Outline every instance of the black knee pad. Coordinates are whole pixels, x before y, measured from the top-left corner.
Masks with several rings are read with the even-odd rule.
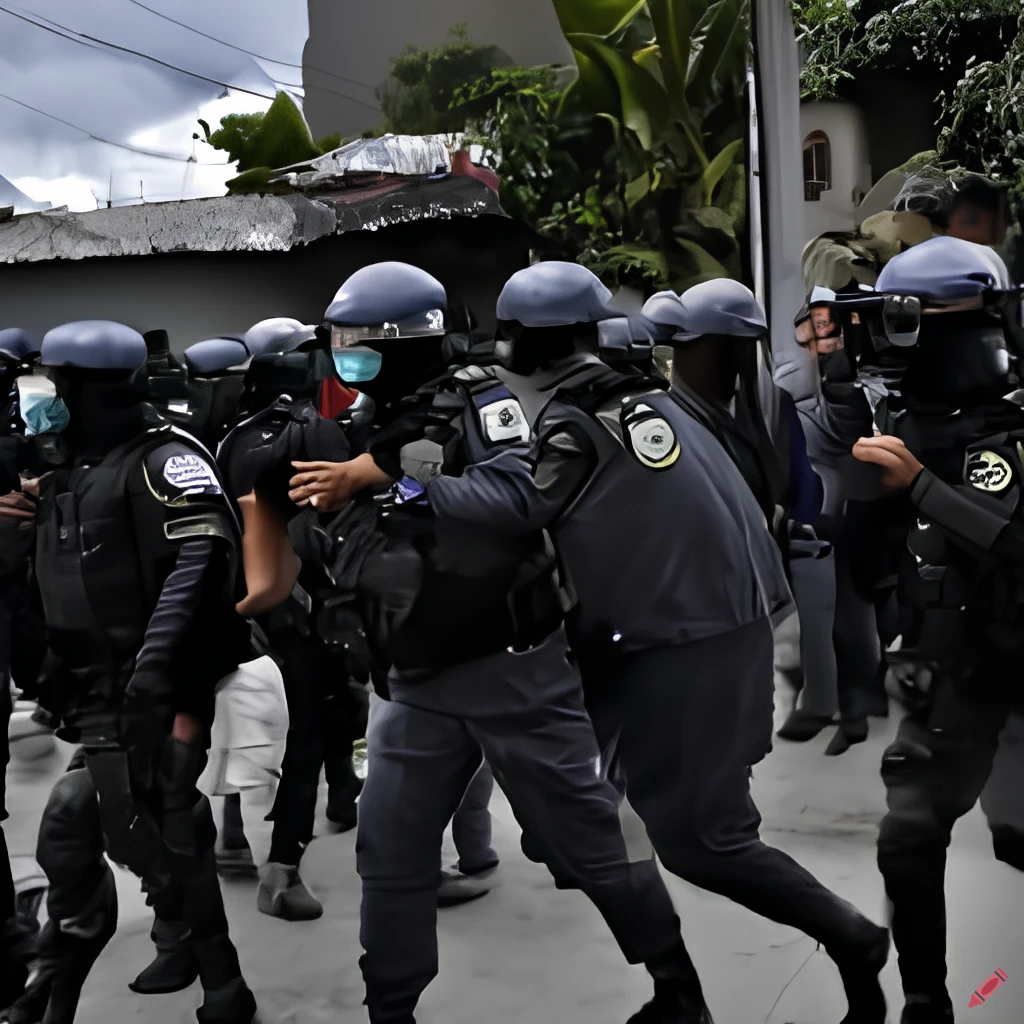
[[[217,838],[217,829],[209,799],[204,794],[196,803],[193,809],[193,817],[196,829],[196,843],[199,850],[213,849]]]

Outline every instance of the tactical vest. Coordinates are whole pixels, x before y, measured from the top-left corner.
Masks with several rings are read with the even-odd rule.
[[[168,498],[166,482],[156,477],[149,457],[173,442],[206,458],[191,439],[167,426],[151,429],[116,448],[96,464],[57,471],[42,480],[37,527],[36,572],[48,629],[65,637],[63,656],[94,664],[97,657],[117,663],[134,657],[141,647],[165,579],[174,568],[181,543],[193,537],[233,536],[234,527],[221,499],[190,498],[180,517],[166,514],[174,499]],[[130,482],[137,472],[154,499],[151,503],[131,499]],[[189,455],[182,454],[181,472],[187,476]],[[151,521],[140,521],[139,515],[151,516]],[[73,637],[82,647],[74,652]]]
[[[417,491],[435,475],[458,475],[465,466],[486,460],[510,444],[526,444],[531,431],[517,400],[494,376],[476,366],[452,373],[435,397],[426,438],[403,449],[403,467],[409,477],[390,498],[380,524],[388,539],[388,549],[367,564],[362,583],[377,650],[400,671],[435,671],[507,650],[524,651],[546,639],[563,621],[566,601],[557,579],[557,562],[549,539],[539,535],[520,540],[466,524],[436,521]]]
[[[554,541],[580,600],[575,625],[578,640],[594,651],[637,650],[712,638],[782,611],[791,601],[778,549],[769,534],[762,513],[731,459],[708,431],[681,408],[662,386],[644,386],[597,368],[594,383],[557,395],[542,418],[542,439],[550,448],[575,447],[574,435],[585,434],[597,454],[597,467],[553,528]]]
[[[984,551],[967,549],[950,541],[942,530],[918,514],[908,532],[898,591],[902,617],[903,646],[899,658],[949,670],[955,678],[966,672],[972,674],[971,691],[976,696],[993,696],[1000,699],[1020,692],[1016,677],[1024,660],[1024,566],[1010,563]],[[1024,514],[1021,485],[1024,478],[1024,423],[1017,431],[1005,431],[963,446],[959,481],[947,480],[962,496],[1002,517],[1018,521]]]

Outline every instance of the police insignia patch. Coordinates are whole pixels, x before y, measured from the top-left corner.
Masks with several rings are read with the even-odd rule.
[[[990,493],[1000,493],[1012,483],[1013,472],[1009,463],[995,452],[985,450],[970,454],[966,469],[967,483],[974,488]]]
[[[677,461],[681,453],[681,448],[670,425],[661,417],[645,418],[628,425],[628,432],[633,450],[640,462],[651,469],[666,469]]]
[[[185,493],[208,493],[221,494],[221,488],[214,473],[208,464],[197,455],[172,455],[163,466],[163,474],[168,483]]]
[[[529,441],[530,429],[519,403],[514,399],[506,399],[481,408],[480,414],[487,440],[495,443],[507,441]]]

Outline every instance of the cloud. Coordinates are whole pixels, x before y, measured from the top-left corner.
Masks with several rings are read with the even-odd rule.
[[[223,155],[192,139],[198,117],[215,124],[226,113],[265,110],[278,86],[301,82],[301,71],[285,65],[300,64],[307,31],[306,0],[139,0],[147,6],[223,42],[214,41],[150,13],[130,0],[32,0],[31,10],[12,0],[0,0],[0,94],[9,98],[0,100],[0,173],[33,199],[78,209],[93,209],[95,199],[136,202],[140,193],[152,201],[222,194],[224,181],[235,174]],[[90,42],[61,37],[76,32],[155,58],[149,60]],[[276,59],[281,65],[255,59],[238,48]],[[156,61],[186,70],[190,75],[163,66]],[[223,84],[232,87],[225,99]]]

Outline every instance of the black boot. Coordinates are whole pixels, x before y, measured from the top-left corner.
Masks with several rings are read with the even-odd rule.
[[[155,995],[175,993],[189,988],[199,977],[199,966],[193,953],[188,925],[183,921],[174,922],[162,921],[157,918],[150,936],[157,950],[157,955],[153,962],[141,972],[129,986],[133,992],[143,995]]]
[[[627,1024],[713,1024],[710,1013],[705,1003],[698,975],[684,943],[680,941],[676,947],[663,956],[648,962],[646,966],[654,981],[655,997],[628,1020]]]
[[[776,733],[779,738],[793,742],[806,742],[816,737],[833,721],[833,716],[822,716],[809,714],[799,709],[795,709]]]
[[[392,983],[375,981],[365,976],[365,954],[359,961],[360,968],[364,970],[365,995],[364,1004],[367,1008],[370,1024],[416,1024],[414,1013],[419,994],[426,986],[432,978],[422,985],[397,986]]]
[[[868,737],[868,724],[866,719],[862,720],[841,723],[833,737],[830,741],[825,751],[825,756],[839,756],[848,751],[851,746],[865,742]]]
[[[839,968],[848,1002],[848,1012],[841,1024],[886,1024],[886,1003],[878,977],[887,962],[890,948],[890,936],[887,929],[876,927],[874,936],[857,943],[837,943],[826,947],[826,951]]]
[[[954,1013],[951,1001],[947,994],[934,999],[927,996],[908,994],[905,999],[905,1005],[900,1018],[901,1024],[954,1024]]]
[[[196,1012],[198,1024],[252,1024],[257,1012],[256,1000],[243,979],[235,947],[227,935],[221,935],[204,941],[192,943],[193,953],[199,965],[199,974],[204,992],[204,1003]]]

